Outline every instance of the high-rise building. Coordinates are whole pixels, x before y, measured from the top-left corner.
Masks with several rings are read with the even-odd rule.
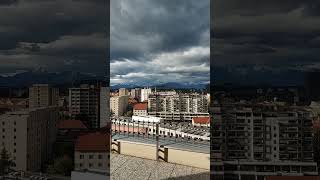
[[[213,118],[212,122],[211,149],[211,161],[213,173],[217,176],[223,176],[228,179],[263,179],[264,176],[273,175],[289,175],[293,176],[312,175],[317,175],[317,163],[314,162],[313,145],[313,136],[312,125],[313,115],[309,110],[301,107],[278,105],[274,103],[262,104],[240,103],[226,103],[222,104],[216,104],[211,111]]]
[[[141,89],[140,103],[141,102],[147,101],[149,96],[152,92],[151,88],[145,88]]]
[[[110,107],[111,113],[115,116],[120,116],[124,115],[125,111],[126,112],[128,105],[128,100],[129,96],[115,96],[110,98]]]
[[[125,96],[129,94],[128,91],[128,89],[124,88],[120,88],[119,91],[119,96]]]
[[[1,123],[0,124],[1,131],[0,132],[0,149],[5,148],[9,153],[15,165],[14,170],[30,171],[37,171],[41,169],[46,161],[52,158],[52,152],[54,143],[56,138],[57,128],[57,123],[59,119],[59,112],[57,107],[42,107],[40,108],[31,109],[31,108],[19,111],[8,112],[0,116]]]
[[[139,88],[134,88],[133,90],[132,88],[130,94],[132,98],[134,98],[138,100],[140,100],[141,96],[141,89]]]
[[[60,89],[51,87],[47,84],[33,84],[29,89],[29,107],[32,108],[43,107],[54,106],[58,106],[59,104],[59,90]]]
[[[110,123],[110,88],[108,87],[101,87],[100,92],[100,127],[105,127],[107,124],[109,120]]]
[[[74,118],[78,117],[79,118],[84,118],[80,120],[82,120],[86,121],[91,128],[99,128],[100,126],[100,88],[96,87],[92,85],[82,85],[78,88],[70,88],[69,91],[69,115]]]
[[[191,123],[193,117],[198,117],[209,116],[208,109],[208,101],[206,95],[194,94],[166,94],[162,93],[162,94],[156,93],[149,95],[148,102],[148,114],[152,116],[160,117],[166,120],[179,121],[188,121]]]

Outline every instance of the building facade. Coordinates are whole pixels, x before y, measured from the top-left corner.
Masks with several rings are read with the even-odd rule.
[[[32,108],[44,107],[53,106],[58,106],[59,104],[59,90],[60,89],[51,87],[47,84],[33,84],[29,89],[29,107]]]
[[[75,156],[74,158],[75,170],[93,169],[100,170],[108,170],[110,167],[110,135],[104,133],[98,132],[93,132],[95,133],[90,133],[85,135],[79,136],[76,142],[75,147]]]
[[[147,116],[148,114],[147,109],[148,111],[148,107],[147,103],[138,103],[134,105],[133,110],[133,115],[136,116]]]
[[[151,88],[144,88],[140,90],[141,93],[140,98],[140,102],[143,102],[148,100],[149,96],[152,92]]]
[[[110,120],[110,88],[108,87],[101,87],[100,92],[100,127],[104,127],[106,126],[108,122],[112,122]]]
[[[110,98],[110,107],[111,113],[115,116],[123,116],[127,109],[128,105],[128,100],[129,96],[114,96]]]
[[[89,127],[94,128],[99,128],[100,126],[100,88],[90,85],[92,86],[86,85],[82,85],[78,88],[70,88],[69,91],[69,115],[74,118],[78,116],[79,117],[83,117],[88,123]]]
[[[260,179],[268,175],[290,175],[294,176],[311,175],[317,175],[317,165],[314,161],[313,145],[312,140],[313,136],[312,125],[313,114],[308,110],[300,107],[282,106],[272,103],[266,104],[227,103],[229,104],[215,105],[211,111],[213,118],[212,122],[211,153],[211,163],[215,165],[212,168],[216,176],[223,176],[229,179]]]
[[[0,122],[1,120],[0,129],[1,127],[0,136],[0,149],[5,148],[9,153],[15,165],[14,170],[30,171],[37,171],[41,169],[42,165],[48,160],[52,157],[53,145],[56,139],[57,129],[57,123],[59,119],[59,112],[57,107],[43,107],[41,108],[29,109],[25,110],[10,112],[0,116]]]
[[[148,101],[148,114],[152,116],[160,117],[165,120],[172,121],[188,121],[191,123],[193,117],[205,116],[209,116],[208,109],[208,101],[206,95],[194,94],[162,94],[154,93],[149,96]]]

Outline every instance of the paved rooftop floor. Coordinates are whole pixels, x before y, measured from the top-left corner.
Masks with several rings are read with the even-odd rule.
[[[210,173],[208,170],[202,169],[181,165],[164,162],[158,162],[154,160],[151,160],[113,153],[111,153],[111,180],[128,180],[126,179],[135,180],[166,180],[164,179],[171,180],[210,180]]]

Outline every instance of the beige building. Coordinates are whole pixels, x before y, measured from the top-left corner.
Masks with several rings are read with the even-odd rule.
[[[125,111],[126,112],[128,105],[128,100],[129,96],[115,96],[110,98],[110,103],[111,113],[112,113],[116,116],[120,116],[124,115]]]
[[[14,169],[18,170],[27,171],[36,171],[40,170],[43,163],[47,161],[52,154],[53,144],[56,137],[57,127],[56,127],[59,116],[59,113],[57,107],[41,107],[43,108],[28,109],[20,111],[8,112],[0,116],[0,148],[6,148],[15,164]]]
[[[54,106],[58,106],[59,104],[59,89],[50,87],[48,84],[33,84],[29,89],[29,107],[32,108],[43,107]]]
[[[119,91],[119,96],[125,96],[129,94],[129,93],[128,89],[124,88],[120,88]]]
[[[75,147],[75,170],[93,169],[98,170],[106,170],[110,168],[110,135],[104,133],[96,132],[94,133],[90,133],[85,135],[79,136],[76,142]]]

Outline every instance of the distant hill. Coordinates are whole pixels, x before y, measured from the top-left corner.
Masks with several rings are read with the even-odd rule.
[[[189,84],[183,83],[167,82],[169,83],[157,84],[144,85],[130,84],[119,84],[112,86],[111,85],[111,89],[127,88],[128,89],[135,88],[140,87],[138,88],[147,87],[161,89],[203,89],[208,85],[206,84]]]
[[[89,83],[87,84],[93,83],[99,81],[106,81],[104,77],[95,76],[93,75],[76,72],[69,72],[71,71],[63,72],[59,72],[55,73],[42,71],[28,71],[26,72],[20,73],[13,76],[0,76],[0,87],[27,87],[33,84],[41,83],[50,84],[56,86],[60,86],[84,83]]]

